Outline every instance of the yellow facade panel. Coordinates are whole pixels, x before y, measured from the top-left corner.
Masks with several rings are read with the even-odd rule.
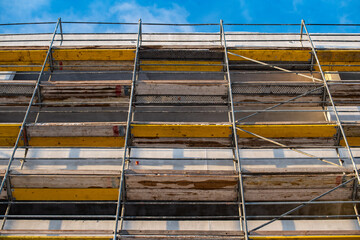
[[[330,138],[335,136],[337,132],[337,127],[335,124],[331,124],[327,125],[325,124],[323,125],[237,125],[241,128],[250,132],[252,132],[265,137],[274,138],[307,138],[305,137],[314,138]],[[255,138],[255,136],[249,134],[239,130],[237,132],[240,138]]]
[[[3,62],[16,62],[20,64],[18,65],[22,65],[23,62],[28,62],[35,63],[40,62],[42,65],[44,61],[46,56],[47,50],[0,50],[0,61]]]
[[[36,147],[124,147],[124,137],[63,137],[59,137],[30,137],[29,141],[29,145]]]
[[[62,61],[68,60],[91,61],[119,61],[117,60],[126,61],[135,60],[135,49],[57,49],[53,50],[53,60]]]
[[[117,200],[118,196],[118,188],[85,188],[73,189],[39,188],[13,188],[13,197],[18,201],[112,201]]]
[[[4,124],[0,124],[0,137],[17,137],[18,134],[21,127],[21,124],[13,123],[2,123]]]
[[[186,137],[191,138],[195,137],[204,138],[224,138],[228,137],[232,134],[231,125],[147,125],[132,125],[132,128],[131,132],[134,137],[162,137],[166,138],[177,137]],[[282,138],[293,138],[316,137],[334,137],[337,131],[336,125],[332,124],[328,125],[324,124],[325,125],[237,125],[243,129],[258,134],[265,137]],[[251,138],[255,136],[238,130],[238,134],[240,138]]]
[[[291,61],[289,62],[297,61],[306,62],[311,60],[311,57],[310,50],[282,50],[260,49],[244,49],[240,50],[236,49],[232,49],[228,51],[230,52],[250,58],[255,60],[262,61]],[[228,54],[229,60],[232,61],[247,61],[246,59],[230,54]]]

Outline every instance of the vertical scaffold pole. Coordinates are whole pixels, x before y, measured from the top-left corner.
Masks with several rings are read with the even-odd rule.
[[[324,73],[318,57],[317,54],[316,50],[310,35],[308,31],[304,19],[303,21],[303,26],[310,43],[311,49],[317,65],[318,65],[319,69],[320,72],[323,79],[323,83],[325,88],[328,95],[329,100],[333,109],[337,124],[339,128],[340,132],[342,136],[351,161],[353,166],[354,171],[358,182],[360,182],[360,178],[359,171],[355,162],[352,151],[349,144],[343,127],[339,116],[334,102]]]
[[[116,215],[114,230],[113,240],[117,239],[118,230],[120,224],[120,232],[122,229],[123,221],[123,217],[119,216],[124,212],[124,208],[121,207],[122,198],[124,197],[124,189],[125,191],[124,182],[124,177],[125,163],[127,160],[127,153],[130,134],[131,130],[129,129],[131,128],[133,105],[133,100],[135,92],[135,84],[137,76],[138,54],[141,43],[142,27],[142,22],[139,18],[138,26],[138,30],[136,48],[132,78],[131,89],[128,112],[126,128],[125,141],[121,168],[118,198],[117,204]],[[120,218],[120,222],[119,219]]]
[[[240,223],[243,223],[242,228],[244,232],[245,240],[249,240],[248,234],[247,217],[246,212],[244,192],[242,169],[239,150],[238,141],[235,118],[232,91],[232,85],[229,67],[229,62],[227,49],[225,33],[224,31],[223,20],[221,20],[221,27],[222,37],[224,45],[224,52],[225,56],[226,69],[228,84],[228,95],[230,102],[231,117],[232,131],[232,139],[234,144],[235,150],[235,157],[237,162],[238,182],[239,194],[240,194],[239,198],[241,201],[241,205],[242,215],[239,211],[240,217]]]
[[[0,195],[2,191],[8,178],[12,162],[13,162],[14,158],[16,152],[22,135],[24,134],[27,120],[36,95],[38,94],[39,90],[40,81],[43,74],[45,70],[47,61],[48,61],[52,48],[53,44],[60,21],[60,17],[56,24],[55,29],[52,35],[52,36],[47,53],[40,72],[38,77],[29,103],[24,117],[21,126],[14,146],[12,152],[11,156],[9,159],[8,164],[6,168],[5,173],[0,186]]]

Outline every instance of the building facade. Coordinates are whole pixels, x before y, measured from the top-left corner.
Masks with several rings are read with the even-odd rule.
[[[359,107],[360,85],[360,34],[328,33],[308,33],[308,24],[301,22],[298,33],[265,33],[240,31],[228,31],[225,23],[209,25],[217,27],[218,32],[166,33],[147,32],[146,28],[158,24],[133,23],[136,33],[66,33],[66,26],[72,24],[84,25],[88,23],[63,22],[59,19],[54,25],[54,32],[42,34],[0,34],[0,157],[2,181],[0,189],[2,223],[0,239],[278,239],[360,239],[359,197],[360,117]]]

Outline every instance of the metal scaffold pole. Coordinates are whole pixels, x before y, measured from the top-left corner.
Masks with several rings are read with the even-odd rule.
[[[302,23],[310,44],[313,55],[315,58],[317,66],[318,65],[320,73],[322,77],[324,86],[328,95],[329,100],[333,109],[337,124],[339,128],[340,132],[342,136],[347,150],[354,169],[355,174],[357,178],[358,182],[360,182],[360,178],[359,171],[355,162],[352,151],[349,144],[341,121],[337,111],[336,106],[332,97],[331,92],[327,83],[327,81],[317,54],[316,49],[309,33],[304,20],[303,19]]]
[[[124,174],[125,166],[127,159],[129,141],[131,129],[131,123],[133,119],[133,103],[135,92],[135,83],[137,79],[137,73],[139,49],[141,45],[142,25],[141,19],[139,19],[138,26],[136,49],[135,55],[133,72],[132,76],[131,89],[127,119],[126,130],[123,155],[121,169],[121,173],[119,185],[118,202],[117,200],[116,216],[114,230],[113,240],[116,240],[120,228],[120,232],[121,232],[123,224],[125,205],[121,204],[123,199],[125,195]]]
[[[16,140],[15,144],[13,148],[11,156],[9,159],[8,164],[6,168],[5,173],[0,186],[0,194],[2,191],[9,176],[11,165],[14,159],[21,137],[26,138],[24,134],[26,130],[26,123],[28,119],[28,117],[36,95],[40,94],[39,88],[40,84],[40,81],[42,77],[44,72],[52,50],[53,42],[54,42],[61,19],[62,18],[59,18],[56,24],[54,32],[53,32],[51,40],[40,72],[38,77],[31,97],[24,117],[18,134]]]
[[[231,116],[232,132],[232,139],[234,144],[235,150],[235,156],[237,164],[238,182],[239,194],[239,198],[241,201],[241,205],[239,210],[240,218],[240,223],[242,223],[242,228],[244,232],[245,240],[249,240],[248,233],[247,218],[246,211],[243,182],[242,169],[241,163],[238,143],[238,139],[236,127],[235,115],[234,110],[234,106],[232,92],[232,85],[229,64],[228,54],[226,42],[226,38],[223,25],[223,20],[221,20],[221,31],[222,35],[225,58],[227,78],[228,82],[228,96],[230,103]]]

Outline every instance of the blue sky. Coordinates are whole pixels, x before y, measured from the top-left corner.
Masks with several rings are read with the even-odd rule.
[[[226,23],[300,23],[302,18],[308,23],[360,23],[360,0],[354,0],[268,0],[219,0],[215,1],[209,0],[205,1],[187,0],[177,1],[161,0],[157,1],[141,0],[74,0],[70,1],[66,0],[0,0],[0,23],[42,21],[55,21],[59,16],[64,21],[100,21],[123,22],[136,22],[140,18],[145,22],[178,23],[218,23],[221,18]],[[95,32],[102,31],[106,32],[133,31],[134,28],[123,27],[88,25],[69,25],[64,25],[64,32]],[[247,31],[299,32],[298,26],[292,27],[273,28],[265,27],[227,27],[228,30]],[[163,27],[147,27],[146,31],[217,31],[217,28],[184,27]],[[48,26],[36,26],[32,29],[21,27],[0,27],[0,32],[21,32],[25,31],[47,32],[54,27]],[[337,27],[332,29],[328,27],[308,27],[313,32],[360,32],[360,27]]]

